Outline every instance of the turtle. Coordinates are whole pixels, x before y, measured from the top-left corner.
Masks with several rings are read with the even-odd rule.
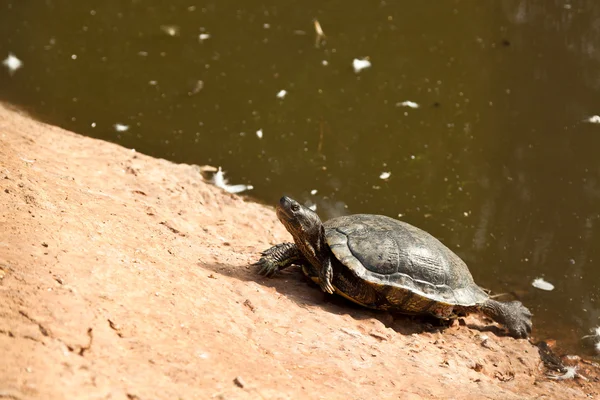
[[[519,301],[502,302],[491,299],[485,291],[476,284],[465,262],[441,242],[430,234],[405,222],[384,215],[366,214],[354,214],[332,218],[323,223],[317,213],[284,195],[280,200],[276,208],[277,217],[293,237],[294,242],[280,243],[262,252],[259,260],[254,264],[259,274],[271,277],[279,271],[292,265],[300,266],[305,275],[320,286],[324,293],[340,295],[353,302],[368,308],[406,314],[421,315],[429,314],[439,319],[445,320],[472,313],[481,313],[505,327],[510,335],[516,338],[528,338],[532,327],[532,313]]]

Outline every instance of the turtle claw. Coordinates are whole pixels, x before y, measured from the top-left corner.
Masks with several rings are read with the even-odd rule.
[[[320,280],[320,286],[323,291],[330,294],[333,294],[335,290],[331,283],[329,282],[325,282],[322,280]]]
[[[279,270],[279,266],[275,263],[270,260],[266,257],[262,257],[259,261],[251,265],[256,268],[259,275],[262,275],[267,277],[271,277]]]

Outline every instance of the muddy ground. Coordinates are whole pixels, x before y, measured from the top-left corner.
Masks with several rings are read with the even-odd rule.
[[[325,295],[293,268],[272,279],[260,278],[250,266],[262,249],[291,238],[276,219],[273,209],[225,192],[204,182],[197,167],[172,163],[36,122],[23,114],[0,107],[0,398],[17,399],[406,399],[576,399],[600,397],[600,385],[594,364],[581,362],[578,372],[587,377],[558,382],[547,378],[536,347],[526,340],[514,340],[487,321],[474,316],[445,328],[428,319],[392,315],[359,308],[341,299]]]

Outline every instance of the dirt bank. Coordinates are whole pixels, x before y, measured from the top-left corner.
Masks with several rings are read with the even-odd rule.
[[[125,148],[44,125],[0,106],[0,360],[0,398],[21,399],[210,399],[430,399],[460,399],[593,398],[599,395],[599,383],[590,370],[579,369],[590,378],[559,382],[545,378],[537,349],[527,341],[504,337],[487,322],[472,318],[444,330],[422,318],[395,317],[358,308],[342,300],[329,298],[305,280],[299,271],[292,269],[271,280],[257,276],[247,264],[256,261],[259,250],[289,238],[271,209],[226,193],[203,182],[197,168],[148,157]]]

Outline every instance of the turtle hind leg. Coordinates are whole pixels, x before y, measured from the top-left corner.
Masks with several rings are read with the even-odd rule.
[[[252,265],[258,268],[258,273],[265,276],[270,277],[279,271],[293,264],[302,264],[307,262],[307,261],[294,243],[280,243],[262,252],[260,260]]]
[[[527,338],[531,332],[532,326],[532,322],[531,320],[532,314],[520,301],[504,302],[499,302],[495,300],[489,299],[477,306],[477,307],[483,314],[506,327],[511,335],[516,338]]]

